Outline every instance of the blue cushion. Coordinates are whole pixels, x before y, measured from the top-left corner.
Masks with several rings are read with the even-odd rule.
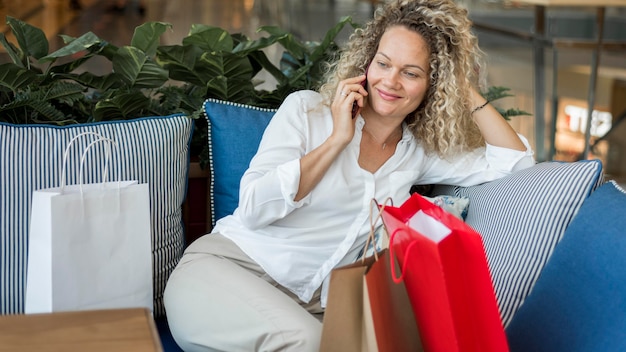
[[[506,330],[512,351],[565,351],[569,352],[584,351],[626,351],[626,232],[626,218],[624,214],[626,207],[626,193],[613,182],[608,182],[595,191],[584,203],[579,212],[568,227],[562,240],[555,250],[529,296]]]
[[[264,131],[276,110],[256,107],[213,99],[207,99],[204,104],[204,111],[208,121],[209,166],[211,171],[211,195],[212,223],[225,216],[232,214],[238,205],[240,180],[249,165],[251,159],[256,153]]]
[[[564,233],[566,228],[584,201],[602,181],[602,165],[599,160],[570,163],[560,162],[545,162],[497,180],[481,185],[470,187],[455,187],[446,191],[458,196],[470,198],[470,202],[466,222],[482,235],[503,324],[507,326],[511,319],[530,291],[546,262]]]
[[[99,133],[116,141],[119,147],[110,166],[110,179],[137,180],[141,183],[148,183],[150,188],[154,289],[155,306],[154,314],[158,316],[164,314],[162,295],[167,279],[180,258],[184,247],[184,232],[182,220],[182,205],[186,192],[189,157],[189,145],[193,128],[193,120],[183,115],[164,116],[121,121],[74,125],[62,127],[43,125],[15,125],[0,123],[0,258],[0,314],[22,313],[24,308],[29,222],[32,192],[37,189],[58,187],[60,182],[60,171],[63,153],[71,138],[80,133],[89,131]],[[90,165],[85,176],[87,183],[100,181],[103,165]],[[82,141],[77,148],[71,148],[70,165],[78,165],[79,154],[86,141]],[[77,183],[76,168],[68,170],[68,184]],[[104,148],[96,148],[91,155],[97,158],[103,158]]]

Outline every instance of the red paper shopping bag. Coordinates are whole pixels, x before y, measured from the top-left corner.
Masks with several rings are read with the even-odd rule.
[[[397,280],[404,280],[420,332],[421,339],[425,351],[484,351],[509,351],[496,300],[482,240],[479,234],[462,221],[435,205],[418,194],[415,194],[399,207],[386,206],[383,210],[383,221],[391,236],[390,243],[391,257],[396,256],[403,272],[395,275]]]

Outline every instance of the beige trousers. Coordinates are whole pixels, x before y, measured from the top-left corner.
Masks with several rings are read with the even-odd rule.
[[[219,234],[209,234],[198,239],[187,248],[183,257],[169,278],[164,295],[164,301],[169,325],[174,339],[186,351],[318,351],[322,328],[321,319],[323,311],[319,302],[319,289],[310,304],[303,303],[292,293],[279,285],[264,272],[262,268],[246,255],[233,242]]]

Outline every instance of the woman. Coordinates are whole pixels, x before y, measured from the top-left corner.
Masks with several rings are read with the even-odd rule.
[[[186,350],[261,351],[318,351],[328,278],[332,268],[355,262],[369,232],[369,209],[372,199],[383,200],[390,196],[397,205],[407,200],[411,184],[449,183],[467,186],[495,179],[535,164],[526,139],[517,135],[505,120],[477,92],[481,67],[475,38],[471,33],[466,11],[457,7],[452,0],[393,1],[376,12],[373,21],[353,34],[340,58],[331,68],[321,92],[304,91],[290,94],[267,127],[258,151],[241,181],[239,206],[233,214],[218,221],[212,234],[204,236],[190,245],[169,280],[165,293],[165,305],[172,332],[177,342]],[[356,102],[355,118],[352,111]]]

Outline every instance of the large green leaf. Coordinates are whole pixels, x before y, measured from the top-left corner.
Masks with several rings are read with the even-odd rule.
[[[153,57],[155,54],[160,41],[161,36],[168,28],[172,28],[171,24],[163,22],[148,22],[136,27],[131,42],[131,46],[135,47],[141,50],[149,57]]]
[[[253,69],[248,58],[230,53],[221,53],[210,52],[202,54],[196,65],[196,68],[205,68],[209,74],[214,77],[222,76],[238,80],[238,79],[251,81],[253,76]]]
[[[210,77],[207,84],[207,94],[222,99],[228,100],[235,97],[240,97],[237,99],[242,99],[240,95],[241,91],[252,92],[254,89],[252,78],[253,70],[249,60],[245,57],[240,56],[228,53],[218,54],[213,52],[211,53],[204,53],[201,57],[196,66],[207,72]],[[241,102],[241,100],[232,100],[234,101]]]
[[[123,119],[130,119],[144,116],[144,110],[150,106],[150,99],[138,91],[128,91],[130,92],[120,93],[109,99],[105,99],[98,102],[94,110],[94,119],[97,121],[116,120]]]
[[[76,83],[68,81],[55,81],[54,83],[46,87],[46,89],[37,91],[37,97],[42,100],[53,101],[57,100],[66,103],[70,103],[79,99],[83,97],[84,87]]]
[[[14,91],[22,89],[33,83],[37,82],[39,78],[37,74],[32,71],[28,70],[13,63],[6,63],[0,65],[0,85],[4,86]]]
[[[204,86],[208,82],[210,73],[205,72],[200,68],[195,67],[197,59],[201,57],[204,51],[197,46],[193,45],[187,45],[183,46],[175,45],[173,46],[160,46],[157,50],[157,60],[163,67],[169,71],[169,76],[171,79],[190,83],[199,86]]]
[[[182,44],[185,45],[195,45],[205,51],[228,52],[232,52],[234,45],[233,39],[228,31],[218,27],[194,24],[191,29],[189,35],[183,39]]]
[[[170,64],[176,64],[189,69],[189,70],[193,69],[196,61],[204,52],[203,50],[196,46],[192,45],[186,45],[184,46],[176,45],[170,46],[160,46],[157,50],[156,60],[165,67]]]
[[[54,61],[58,58],[74,55],[75,54],[101,44],[104,41],[101,39],[92,32],[88,32],[77,38],[64,37],[68,44],[67,45],[48,55],[40,58],[40,62]]]
[[[147,56],[140,50],[136,48],[126,46],[120,48],[117,52],[112,61],[113,67],[113,71],[118,74],[121,79],[130,87],[134,84],[143,66],[147,61]]]
[[[288,77],[277,67],[270,61],[265,53],[261,51],[256,51],[248,53],[248,58],[254,63],[256,62],[261,67],[267,71],[277,80],[279,84],[284,84],[288,82]]]
[[[25,56],[23,52],[18,48],[15,47],[12,43],[8,42],[4,34],[5,33],[0,33],[0,42],[7,52],[7,53],[12,60],[14,64],[18,65],[22,67],[26,67],[24,60]]]
[[[291,86],[298,87],[298,89],[310,89],[311,87],[307,80],[307,76],[311,68],[311,64],[307,64],[296,69],[292,71],[288,74],[289,78],[288,85]]]
[[[231,82],[236,81],[244,85],[243,90],[253,87],[252,78],[256,73],[250,61],[247,57],[233,54],[229,52],[223,52],[213,51],[205,52],[195,45],[185,45],[184,47],[172,46],[159,48],[158,59],[168,71],[171,79],[190,83],[200,87],[205,87],[212,93],[206,93],[221,98],[231,96],[236,89]]]
[[[207,84],[207,96],[227,101],[242,103],[248,103],[253,100],[254,92],[254,88],[249,81],[243,81],[230,79],[224,76],[217,76]]]
[[[275,44],[286,37],[289,34],[281,32],[274,36],[251,40],[245,37],[240,38],[242,39],[233,50],[233,53],[243,56],[247,56],[253,66],[253,76],[261,70],[264,69],[270,73],[279,83],[284,83],[288,80],[277,66],[269,60],[263,49]]]
[[[130,46],[125,46],[118,50],[113,60],[113,69],[129,87],[142,88],[150,88],[159,87],[167,81],[168,77],[168,72],[155,63],[149,60],[145,53],[138,49]]]
[[[156,88],[160,87],[166,83],[168,79],[168,71],[163,68],[153,61],[150,60],[145,62],[140,71],[133,84],[132,88]]]
[[[86,87],[94,88],[100,91],[105,91],[114,89],[118,89],[124,85],[120,77],[116,73],[112,73],[102,76],[97,76],[92,73],[88,72],[84,72],[80,74],[59,74],[58,78],[69,79],[79,83]]]
[[[255,40],[249,40],[240,42],[232,51],[233,53],[237,53],[241,55],[247,55],[253,52],[259,51],[272,45],[287,37],[288,35],[286,32],[281,35],[260,38]]]
[[[90,52],[84,55],[78,56],[75,60],[71,60],[65,63],[60,64],[53,66],[49,68],[49,72],[54,76],[56,74],[64,74],[69,73],[74,71],[80,67],[86,62],[90,60],[99,54]]]
[[[283,46],[285,50],[293,56],[298,59],[303,59],[307,53],[306,46],[300,41],[292,34],[278,27],[272,26],[263,26],[258,29],[259,32],[263,31],[270,34],[270,40],[276,40]]]
[[[23,124],[44,122],[60,124],[64,124],[69,122],[64,113],[59,110],[48,101],[43,100],[39,97],[38,92],[25,91],[16,95],[14,100],[0,108],[0,114],[3,118],[15,123],[19,123]]]
[[[289,79],[285,82],[279,80],[279,84],[293,87],[296,90],[307,89],[311,89],[315,90],[319,88],[323,77],[326,63],[334,61],[338,54],[338,47],[332,39],[321,43],[311,42],[306,43],[308,53],[302,60],[295,57],[289,52],[284,52],[280,62],[281,71]]]
[[[49,44],[45,34],[42,30],[27,23],[10,16],[7,16],[7,23],[15,36],[21,49],[27,56],[31,56],[38,60],[48,54],[49,48]]]
[[[110,61],[112,61],[115,55],[119,49],[120,48],[108,42],[103,42],[100,47],[97,51],[98,54],[106,58]],[[94,50],[94,48],[93,47],[88,50]]]
[[[183,113],[191,117],[196,111],[202,109],[202,104],[206,97],[198,88],[191,85],[167,85],[155,91],[155,95],[153,95],[159,99],[152,99],[150,109],[161,115],[168,115],[174,113]]]
[[[85,98],[85,87],[78,83],[66,80],[54,80],[47,83],[41,80],[43,76],[10,63],[0,65],[0,85],[11,88],[12,96],[8,104],[4,104],[1,115],[4,121],[17,120],[21,123],[45,123],[63,124],[78,122],[77,117],[84,122],[89,113],[89,103]]]
[[[328,50],[336,46],[335,44],[335,40],[338,34],[342,31],[346,24],[350,24],[354,29],[359,26],[352,21],[350,16],[346,16],[341,18],[339,22],[334,26],[328,30],[322,42],[316,45],[310,56],[310,60],[315,62],[324,58]]]
[[[202,87],[206,85],[211,78],[215,77],[214,71],[209,68],[205,65],[198,65],[194,70],[190,70],[186,67],[174,64],[168,66],[169,75],[171,79],[176,81],[185,82],[193,85]]]

